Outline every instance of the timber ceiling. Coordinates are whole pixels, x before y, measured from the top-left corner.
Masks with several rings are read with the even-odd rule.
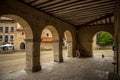
[[[63,21],[73,25],[76,26],[80,26],[85,24],[92,23],[99,20],[109,17],[113,16],[114,14],[115,4],[116,0],[23,0],[21,1],[28,5],[33,7],[48,14],[53,16]]]

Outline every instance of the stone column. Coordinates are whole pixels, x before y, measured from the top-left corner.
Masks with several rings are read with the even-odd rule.
[[[62,50],[63,42],[59,40],[54,40],[53,43],[53,48],[54,60],[56,62],[63,62]]]
[[[41,70],[40,59],[40,40],[26,39],[25,38],[26,44],[26,69],[24,69],[28,72],[36,72],[40,70]]]
[[[115,10],[114,18],[115,17],[114,21],[115,19],[114,24],[115,22],[114,30],[115,34],[114,32],[115,40],[116,41],[115,44],[116,48],[115,55],[115,59],[117,63],[117,66],[116,71],[119,75],[120,77],[120,0],[117,0]]]
[[[67,56],[69,57],[73,57],[72,50],[72,41],[67,41]]]

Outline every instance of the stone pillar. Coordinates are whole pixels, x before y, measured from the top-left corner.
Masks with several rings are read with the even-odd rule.
[[[62,50],[63,42],[59,40],[53,40],[53,48],[54,60],[56,62],[63,62]]]
[[[29,39],[25,39],[26,43],[26,69],[24,69],[28,72],[36,72],[40,70],[41,70],[40,59],[40,40],[36,41],[38,40]]]
[[[69,57],[73,57],[72,50],[72,41],[67,41],[67,48],[68,52],[67,50],[67,56]]]
[[[114,13],[115,20],[114,18],[115,22],[114,20],[115,25],[114,30],[115,34],[114,32],[115,40],[116,41],[115,44],[116,48],[115,55],[115,59],[117,63],[117,66],[116,71],[119,75],[120,77],[120,0],[117,0],[115,10],[115,15]]]

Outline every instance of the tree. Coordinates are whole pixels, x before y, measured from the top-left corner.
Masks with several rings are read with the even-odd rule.
[[[97,36],[97,44],[101,45],[102,46],[107,45],[111,45],[112,43],[112,39],[113,41],[112,36],[112,35],[107,32],[100,32]]]

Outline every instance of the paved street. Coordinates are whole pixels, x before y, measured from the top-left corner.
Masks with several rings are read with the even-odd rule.
[[[109,51],[105,50],[107,51],[94,51],[95,55],[93,58],[74,58],[64,57],[64,61],[63,63],[59,63],[53,62],[53,58],[52,51],[42,51],[41,54],[41,60],[42,70],[38,72],[34,73],[27,73],[24,71],[25,65],[25,52],[22,52],[10,54],[0,54],[0,80],[107,80],[108,76],[107,78],[109,72],[113,71],[113,64],[112,66],[113,58],[113,52]],[[104,54],[105,56],[105,58],[101,58],[101,54]],[[64,52],[64,55],[66,55],[66,49]]]

